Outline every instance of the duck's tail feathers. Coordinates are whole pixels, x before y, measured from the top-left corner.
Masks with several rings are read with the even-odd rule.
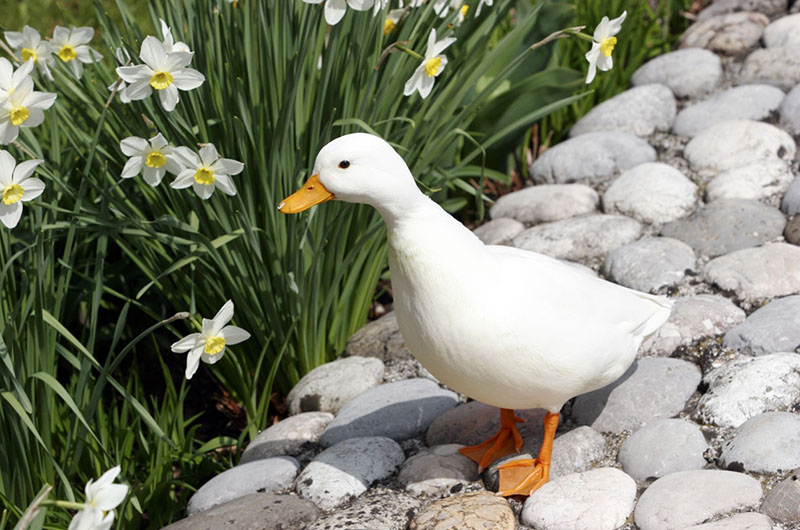
[[[672,301],[663,296],[658,296],[641,293],[636,294],[651,303],[647,305],[651,310],[650,314],[645,319],[634,326],[630,331],[633,335],[644,339],[656,331],[667,321],[670,316],[673,305]]]

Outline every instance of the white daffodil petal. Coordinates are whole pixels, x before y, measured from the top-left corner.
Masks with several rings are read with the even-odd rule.
[[[60,26],[55,26],[52,39],[54,43],[62,44],[66,44],[68,42],[70,35],[70,31],[68,28]]]
[[[604,16],[598,24],[595,29],[593,36],[593,41],[601,42],[610,35],[610,26],[608,17]]]
[[[184,146],[180,146],[175,149],[174,154],[179,162],[186,167],[196,168],[201,166],[202,162],[196,152],[189,148]]]
[[[96,530],[99,524],[102,520],[102,511],[87,506],[86,508],[77,512],[71,521],[68,530]]]
[[[171,345],[171,351],[175,353],[184,353],[196,347],[199,339],[202,336],[198,333],[193,333],[176,342]]]
[[[160,149],[168,145],[167,141],[161,133],[157,133],[157,135],[150,139],[149,142],[151,146]]]
[[[141,171],[143,164],[143,156],[134,156],[127,161],[120,175],[121,178],[130,178],[138,175]]]
[[[235,175],[240,173],[245,168],[243,163],[232,159],[224,158],[220,158],[211,164],[210,169],[216,174]]]
[[[13,175],[16,164],[14,157],[6,150],[0,150],[0,187],[4,187],[10,185],[13,181]]]
[[[215,183],[218,188],[224,193],[230,196],[235,196],[237,192],[236,188],[234,184],[228,175],[222,174],[215,174],[216,178]]]
[[[23,208],[22,207],[22,202],[20,201],[13,204],[7,205],[0,201],[0,220],[7,228],[12,229],[17,225],[21,217]]]
[[[223,357],[226,350],[224,347],[219,353],[212,355],[205,353],[203,353],[201,357],[202,361],[208,364],[215,364],[220,361]]]
[[[415,70],[411,77],[409,78],[404,87],[404,96],[410,96],[416,90],[421,78],[424,74],[424,64]]]
[[[611,56],[606,57],[603,53],[599,53],[598,58],[596,62],[596,68],[602,71],[607,71],[613,69],[613,57]]]
[[[89,43],[92,39],[94,35],[94,29],[91,27],[86,26],[82,27],[77,27],[72,29],[70,37],[70,41],[75,44],[85,44]]]
[[[324,7],[324,13],[326,21],[329,25],[334,25],[338,24],[346,13],[346,4],[345,0],[327,0]]]
[[[58,95],[54,93],[38,92],[31,92],[25,99],[25,105],[29,107],[34,107],[43,110],[49,109],[54,103]]]
[[[4,58],[0,58],[0,89],[7,91],[12,86],[13,70],[14,72],[13,66],[10,61],[3,57]]]
[[[164,110],[170,112],[174,110],[179,100],[179,96],[177,87],[173,84],[164,89],[158,91],[161,103]]]
[[[19,131],[19,127],[11,124],[9,119],[4,121],[0,121],[0,144],[8,144],[14,141],[18,136]]]
[[[201,199],[206,200],[210,198],[213,194],[215,188],[215,184],[208,185],[204,185],[194,182],[192,186],[194,191]]]
[[[194,176],[195,170],[191,169],[185,169],[178,174],[177,178],[170,183],[170,187],[177,189],[183,189],[188,187],[195,183]]]
[[[226,345],[234,345],[243,342],[251,337],[250,333],[243,329],[235,326],[226,326],[220,330],[220,335],[225,339]]]
[[[430,77],[426,75],[421,77],[418,89],[421,97],[424,99],[430,94],[434,85],[435,77]]]
[[[445,38],[440,41],[436,42],[432,48],[431,53],[431,58],[441,54],[442,52],[456,41],[456,38]]]
[[[30,178],[21,183],[20,185],[23,189],[24,193],[21,199],[22,202],[27,202],[40,196],[43,192],[46,186],[44,182],[37,178]]]
[[[40,109],[33,107],[28,107],[29,114],[28,118],[24,122],[19,125],[22,127],[35,127],[41,124],[44,120],[44,112]]]
[[[197,88],[202,85],[205,80],[205,76],[198,71],[190,68],[184,68],[173,73],[173,82],[178,89],[186,91]]]
[[[202,333],[203,340],[210,336],[215,336],[216,334],[214,331],[214,320],[210,319],[202,318]]]
[[[433,51],[433,49],[436,43],[436,30],[432,28],[428,37],[425,58],[430,58],[436,55]]]
[[[180,174],[183,169],[183,167],[180,163],[175,155],[168,155],[166,158],[166,162],[165,167],[167,171],[175,175]]]
[[[123,502],[128,492],[128,486],[120,484],[111,484],[103,487],[93,498],[93,506],[101,510],[106,511],[112,510]]]
[[[193,52],[174,51],[166,55],[163,67],[166,70],[172,72],[173,76],[190,63],[193,57]]]
[[[11,86],[14,87],[18,86],[25,77],[29,75],[32,71],[34,66],[34,61],[30,59],[25,62],[13,73],[11,81]]]
[[[121,140],[120,147],[123,153],[127,156],[141,156],[148,151],[148,143],[145,139],[133,136]]]
[[[360,11],[365,11],[371,8],[376,0],[347,0],[347,3],[352,9]]]
[[[44,162],[43,160],[39,159],[30,160],[24,161],[17,165],[13,172],[12,180],[16,183],[20,184],[30,177],[38,166]]]
[[[147,79],[130,83],[124,92],[125,97],[132,101],[140,100],[150,96],[152,93],[152,88]]]
[[[199,152],[199,156],[201,161],[204,166],[211,166],[215,161],[219,159],[219,155],[216,148],[214,144],[208,143],[201,148]]]
[[[187,357],[187,362],[185,374],[186,379],[191,379],[199,367],[200,359],[203,354],[204,346],[202,345],[192,350],[191,350]]]
[[[115,513],[112,511],[108,511],[96,525],[94,530],[109,530],[113,524],[115,517]]]
[[[166,53],[162,42],[153,36],[147,36],[143,41],[140,52],[140,59],[147,65],[154,70],[160,70],[165,60]]]
[[[132,66],[122,66],[116,68],[116,73],[126,82],[133,83],[145,80],[149,84],[150,79],[154,73],[153,69],[146,65],[134,65]]]
[[[25,38],[22,32],[7,31],[3,33],[6,41],[12,48],[17,49],[22,47]]]
[[[231,320],[234,314],[234,303],[229,299],[219,310],[212,320],[214,321],[213,332],[214,335],[219,334],[220,330]]]
[[[589,62],[589,66],[587,74],[586,83],[587,84],[591,83],[595,77],[596,73],[596,68],[598,59],[601,54],[600,45],[597,43],[593,43],[590,51],[585,54],[585,59]]]

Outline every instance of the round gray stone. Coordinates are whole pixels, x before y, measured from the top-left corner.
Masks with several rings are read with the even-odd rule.
[[[779,123],[781,127],[794,136],[800,135],[800,85],[797,85],[786,95],[778,109],[780,117]]]
[[[712,16],[743,11],[757,12],[771,17],[785,13],[787,9],[787,4],[785,0],[717,0],[702,10],[698,15],[698,20],[702,20]]]
[[[572,137],[591,132],[623,132],[633,134],[641,137],[650,135],[658,131],[667,131],[671,128],[677,112],[676,102],[671,90],[667,86],[660,84],[646,84],[629,89],[599,104],[577,121],[570,131]]]
[[[684,530],[773,530],[773,524],[769,517],[759,513],[750,512],[733,515],[717,521],[689,527]]]
[[[650,60],[638,68],[632,76],[631,81],[634,86],[645,85],[656,83],[669,87],[676,97],[698,97],[712,91],[719,84],[722,74],[721,59],[710,51],[696,48],[675,51],[660,55]]]
[[[644,292],[654,292],[663,286],[674,284],[684,277],[686,270],[693,270],[695,266],[695,256],[693,250],[686,244],[675,239],[659,237],[642,239],[609,252],[602,266],[602,272],[609,279],[621,285]]]
[[[599,198],[597,192],[590,187],[582,184],[546,184],[526,188],[500,197],[490,210],[490,214],[493,219],[504,218],[508,217],[529,225],[560,220],[594,212],[598,208]]]
[[[796,48],[791,47],[777,46],[779,47],[761,48],[757,49],[748,55],[739,74],[739,84],[756,83],[764,83],[776,86],[785,91],[790,90],[800,82],[800,55],[796,53]]]
[[[782,233],[786,224],[786,219],[778,209],[753,200],[737,199],[722,199],[710,203],[687,218],[674,221],[663,226],[661,232],[662,236],[678,239],[690,245],[700,255],[714,258],[740,249],[758,246],[779,237]]]
[[[409,522],[420,508],[421,503],[416,499],[403,493],[385,490],[371,490],[355,500],[352,505],[338,509],[331,513],[318,519],[313,523],[301,530],[356,530],[360,529],[379,530],[405,530]],[[300,527],[286,527],[286,530],[292,530]]]
[[[524,225],[520,222],[514,219],[505,217],[501,217],[489,221],[485,223],[473,230],[474,234],[486,245],[502,245],[510,243],[514,237],[524,230]]]
[[[308,444],[317,443],[324,429],[333,419],[333,415],[325,412],[308,412],[286,418],[264,430],[248,445],[241,457],[240,464],[271,457],[285,455],[299,455]]]
[[[621,446],[618,455],[618,460],[625,472],[639,482],[644,482],[676,472],[704,468],[706,464],[703,454],[709,447],[698,425],[682,419],[660,419],[649,423],[633,433]]]
[[[247,495],[214,507],[166,526],[161,530],[284,530],[288,528],[301,528],[317,519],[321,512],[314,504],[295,495],[261,492]]]
[[[618,215],[596,214],[537,225],[522,232],[513,240],[513,246],[551,256],[555,258],[579,261],[605,255],[609,251],[635,240],[641,235],[642,225],[634,219]]]
[[[470,401],[444,413],[433,421],[426,434],[426,442],[428,446],[455,444],[470,446],[480,444],[495,434],[500,428],[500,409],[477,401]],[[515,410],[517,416],[523,418],[526,422],[517,424],[517,428],[524,440],[530,438],[536,438],[541,439],[543,432],[543,421],[546,413],[543,409]]]
[[[700,399],[694,415],[699,421],[723,427],[738,427],[749,419],[764,412],[789,410],[800,400],[800,355],[793,353],[775,353],[757,357],[744,357],[730,361],[711,371],[704,377],[709,389]]]
[[[383,436],[399,441],[422,435],[437,417],[456,406],[459,400],[458,395],[451,391],[443,389],[429,379],[415,378],[381,385],[365,392],[350,401],[342,407],[333,421],[327,426],[320,439],[320,443],[325,447],[333,445],[350,438],[370,436]]]
[[[785,192],[794,177],[788,164],[781,160],[767,159],[762,161],[722,172],[711,180],[706,189],[706,198],[708,202],[721,199],[763,199]]]
[[[391,476],[405,460],[404,452],[398,444],[389,438],[379,437],[365,437],[348,439],[329,448],[319,454],[300,474],[297,478],[295,487],[299,495],[310,500],[323,510],[332,510],[345,502],[362,494],[376,481]]]
[[[728,330],[745,320],[745,312],[722,296],[706,294],[689,297],[675,299],[672,312],[667,322],[653,334],[646,339],[639,352],[654,356],[670,356],[679,346],[686,346],[703,337],[723,334]]]
[[[408,459],[403,465],[398,476],[400,483],[404,485],[407,492],[417,496],[443,496],[453,491],[463,490],[469,483],[478,480],[477,464],[458,452],[462,445],[454,444],[440,445],[425,449]]]
[[[760,473],[782,473],[800,466],[800,446],[797,442],[800,438],[800,416],[790,412],[766,412],[750,418],[736,429],[732,438],[723,444],[720,459],[721,466],[731,469]]]
[[[622,377],[615,382],[602,388],[577,397],[574,402],[572,414],[577,423],[590,426],[598,431],[618,433],[627,430],[637,428],[656,419],[674,417],[683,410],[688,400],[695,391],[701,379],[700,371],[697,366],[684,360],[668,358],[645,358],[634,362]]]
[[[748,300],[761,299],[800,293],[800,247],[785,243],[772,243],[761,247],[739,250],[712,260],[705,266],[703,273],[706,280],[725,290],[734,292],[738,298]]]
[[[395,312],[391,311],[380,318],[368,323],[357,331],[348,341],[346,348],[346,355],[352,356],[375,357],[383,361],[404,360],[410,360],[414,358],[406,346],[398,325]]]
[[[312,370],[301,379],[289,393],[286,398],[289,408],[289,413],[293,415],[303,412],[319,411],[335,413],[348,401],[367,390],[377,386],[383,381],[384,365],[381,359],[356,356],[340,359],[324,364]]]
[[[696,22],[685,31],[681,39],[681,48],[701,47],[719,53],[731,55],[739,55],[747,52],[758,46],[764,29],[769,24],[769,19],[761,13],[747,12],[740,12],[717,15],[705,18]]]
[[[800,47],[800,14],[793,14],[776,19],[765,28],[763,38],[766,47],[776,47],[780,46],[795,47]]]
[[[787,242],[793,245],[800,246],[800,216],[796,216],[788,223],[784,232],[784,236]]]
[[[784,99],[785,93],[778,88],[770,85],[760,84],[753,84],[731,88],[703,101],[696,103],[685,108],[677,115],[672,130],[677,135],[693,137],[709,127],[723,121],[734,119],[749,120],[762,120],[768,117],[778,109]]]
[[[695,208],[697,186],[676,169],[664,163],[655,162],[642,164],[623,172],[606,191],[603,197],[603,208],[608,213],[621,213],[647,223],[656,224],[668,222],[688,215]]]
[[[762,494],[761,485],[757,480],[744,474],[718,470],[692,470],[673,473],[657,480],[642,494],[634,512],[634,521],[640,530],[678,530],[707,521],[715,516],[734,511],[753,508],[758,505]]]
[[[773,125],[751,120],[725,120],[705,129],[688,142],[684,150],[684,156],[701,177],[713,177],[726,170],[737,168],[767,159],[783,160],[789,162],[793,159],[796,151],[794,140],[784,131]]]
[[[537,530],[613,530],[622,526],[633,511],[636,494],[636,485],[633,479],[618,469],[610,468],[598,468],[586,472],[572,474],[554,479],[545,484],[526,500],[520,517],[522,524],[532,527]]]
[[[753,312],[744,322],[727,332],[723,339],[723,345],[728,348],[739,349],[747,349],[756,355],[762,355],[768,353],[786,351],[793,351],[800,346],[800,295],[795,295],[775,300]]]
[[[207,482],[190,498],[187,508],[187,512],[190,516],[234,499],[262,491],[284,490],[290,487],[299,469],[299,463],[293,457],[276,457],[259,460],[236,466],[219,474]]]
[[[761,506],[761,511],[770,517],[780,522],[790,523],[800,521],[800,479],[796,472],[772,488],[766,496]]]
[[[795,216],[800,212],[800,177],[796,177],[791,183],[784,196],[781,203],[781,210],[787,215]]]
[[[530,173],[537,184],[548,183],[566,183],[589,179],[597,179],[612,176],[618,172],[642,163],[656,160],[656,150],[645,141],[632,134],[599,132],[585,134],[569,139],[550,148],[534,161],[530,167]]]

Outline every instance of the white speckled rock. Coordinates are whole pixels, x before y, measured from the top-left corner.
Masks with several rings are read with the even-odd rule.
[[[524,230],[524,225],[517,220],[505,217],[501,217],[489,221],[476,228],[474,232],[485,245],[501,245],[509,243],[514,237]]]
[[[521,515],[521,522],[538,530],[613,530],[623,525],[633,510],[636,493],[636,485],[634,480],[623,472],[613,468],[598,468],[586,472],[573,474],[554,479],[544,485],[526,500]]]
[[[689,527],[684,530],[772,530],[773,524],[769,517],[759,513],[750,512],[746,513],[736,514],[714,522]]]
[[[781,203],[781,210],[787,215],[795,216],[800,212],[800,177],[796,177],[791,183],[784,196]]]
[[[766,412],[751,418],[737,428],[730,439],[723,445],[720,460],[721,466],[731,469],[760,473],[782,473],[800,467],[800,444],[797,443],[800,438],[800,416],[790,412]]]
[[[789,91],[789,92],[783,100],[778,110],[780,115],[780,126],[793,135],[800,135],[800,84]]]
[[[750,350],[754,355],[761,355],[772,352],[787,351],[793,351],[800,346],[800,295],[793,295],[773,301],[755,311],[741,324],[727,332],[723,339],[723,345],[730,348]]]
[[[709,17],[729,13],[745,11],[761,13],[768,16],[774,16],[786,13],[787,7],[787,3],[783,0],[717,0],[702,10],[698,15],[698,20],[703,20]]]
[[[393,474],[406,458],[401,447],[391,439],[382,437],[365,437],[346,440],[327,449],[321,453],[301,472],[296,481],[296,489],[299,495],[310,500],[324,510],[330,510],[365,492],[372,483]]]
[[[555,258],[577,261],[602,256],[611,250],[635,240],[641,235],[642,225],[632,218],[616,215],[596,214],[537,225],[522,232],[513,241],[513,246],[548,255]]]
[[[712,260],[705,266],[703,273],[706,280],[717,285],[722,289],[735,292],[740,299],[754,300],[800,293],[800,247],[784,243],[772,243],[761,247],[739,250]]]
[[[518,221],[529,225],[560,220],[596,211],[599,203],[599,196],[591,187],[581,184],[557,184],[549,185],[545,184],[525,188],[521,190],[501,196],[490,210],[490,214],[493,219],[502,218],[512,218]]]
[[[710,98],[686,107],[677,115],[672,129],[675,134],[693,137],[709,127],[723,121],[734,119],[755,120],[761,120],[769,117],[781,104],[785,96],[784,92],[778,88],[770,85],[760,84],[751,84],[732,88],[724,91]]]
[[[683,410],[687,401],[695,391],[701,379],[700,371],[697,366],[684,360],[668,358],[644,358],[635,362],[619,380],[603,388],[578,396],[574,401],[572,415],[577,423],[590,426],[598,431],[618,433],[628,429],[635,429],[644,424],[659,418],[674,417]]]
[[[618,459],[624,471],[640,483],[667,475],[673,472],[705,468],[706,462],[703,454],[708,449],[708,445],[698,425],[682,419],[660,419],[649,423],[633,433],[621,446],[618,455]]]
[[[688,215],[695,208],[697,186],[676,169],[666,164],[656,162],[641,164],[623,172],[611,185],[603,196],[603,208],[608,213],[620,213],[651,224],[665,223]]]
[[[658,83],[669,87],[676,97],[698,97],[711,91],[719,84],[722,74],[721,59],[711,51],[700,49],[685,49],[663,54],[650,60],[638,68],[632,76],[631,81],[634,86]]]
[[[758,46],[764,29],[769,23],[769,19],[761,13],[747,12],[739,12],[718,15],[700,20],[690,26],[681,37],[681,48],[701,47],[719,53],[731,55],[740,55]]]
[[[415,378],[384,384],[363,393],[345,404],[331,423],[327,426],[320,439],[321,446],[328,447],[347,439],[369,436],[383,436],[399,441],[422,435],[437,417],[456,406],[459,401],[458,395],[451,391],[443,389],[429,379]]]
[[[308,443],[317,443],[324,429],[333,419],[333,415],[325,412],[308,412],[286,418],[264,430],[248,445],[241,457],[240,464],[271,457],[285,455],[298,455]]]
[[[383,381],[384,365],[380,359],[355,356],[339,359],[322,365],[314,369],[304,376],[286,396],[290,414],[298,414],[304,412],[318,411],[336,413],[347,401],[369,389],[377,386]]]
[[[469,482],[478,481],[477,464],[458,452],[462,445],[454,444],[449,444],[427,448],[408,459],[403,465],[397,479],[403,484],[408,492],[418,496],[443,496],[453,491],[461,491]]]
[[[642,494],[634,512],[635,524],[642,530],[682,530],[689,526],[702,523],[717,515],[739,510],[752,508],[758,505],[762,494],[761,485],[757,480],[744,474],[717,470],[693,470],[673,473],[657,480]]]
[[[706,189],[706,200],[710,202],[719,199],[762,199],[785,192],[793,178],[793,174],[788,164],[781,160],[769,159],[722,172],[711,180]]]
[[[602,266],[602,272],[609,279],[621,285],[644,292],[654,292],[662,286],[674,284],[684,277],[686,270],[693,270],[695,266],[695,256],[693,250],[687,244],[672,238],[655,237],[639,240],[609,252]]]
[[[769,491],[764,500],[761,507],[761,511],[770,517],[780,522],[784,522],[788,523],[800,521],[800,479],[796,471],[786,479],[776,485]]]
[[[225,471],[214,477],[203,485],[190,499],[187,508],[187,512],[190,516],[234,499],[262,491],[282,490],[290,487],[297,474],[299,467],[298,461],[291,457],[274,457],[239,465]]]
[[[605,132],[583,134],[560,143],[547,150],[531,164],[530,173],[535,183],[566,183],[589,179],[597,179],[611,176],[620,171],[645,162],[656,161],[656,150],[644,140],[632,134],[622,133],[609,134]]]
[[[744,357],[730,361],[706,374],[704,378],[709,390],[701,397],[694,415],[700,422],[713,424],[723,427],[737,427],[752,417],[765,412],[787,410],[800,401],[800,354],[790,353],[776,353],[757,357]]]
[[[745,320],[745,312],[722,296],[707,294],[702,294],[695,296],[675,299],[671,315],[666,323],[653,334],[646,339],[640,349],[640,353],[655,356],[668,356],[680,346],[686,346],[699,339],[706,336],[720,335]]]
[[[757,49],[748,55],[739,76],[739,84],[758,83],[764,83],[776,86],[785,91],[790,90],[800,82],[800,55],[794,47],[781,47],[761,48]]]
[[[764,31],[763,38],[766,47],[789,46],[800,47],[800,14],[795,14],[782,17],[775,20],[766,27]]]
[[[422,509],[409,526],[409,530],[514,530],[516,526],[516,518],[507,500],[484,491],[476,491],[445,498],[434,502]]]
[[[718,123],[702,131],[687,144],[684,150],[684,155],[694,170],[704,177],[712,177],[726,170],[736,168],[766,159],[790,161],[794,158],[796,150],[794,140],[784,131],[770,124],[748,120],[727,120]]]
[[[667,86],[660,84],[648,84],[629,89],[599,104],[577,121],[570,131],[572,137],[592,132],[604,132],[608,131],[629,133],[641,137],[650,135],[658,131],[667,131],[671,128],[677,112],[675,99],[671,91]]]
[[[406,530],[408,523],[420,508],[421,502],[413,497],[399,492],[383,490],[370,490],[347,507],[337,509],[331,513],[318,519],[301,530],[355,530],[365,528],[372,530]],[[284,530],[292,530],[301,528],[288,526]],[[241,530],[258,530],[254,528]]]

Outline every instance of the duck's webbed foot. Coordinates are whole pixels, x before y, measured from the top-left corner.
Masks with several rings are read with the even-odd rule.
[[[560,416],[559,414],[547,413],[544,420],[544,440],[537,459],[526,459],[509,462],[499,466],[499,490],[496,494],[500,496],[523,495],[530,495],[549,480],[549,475],[553,443]]]
[[[513,410],[507,409],[501,409],[501,427],[499,431],[487,440],[478,445],[466,447],[459,450],[460,453],[478,463],[478,472],[481,472],[497,459],[520,450],[523,444],[522,438],[516,427],[516,423],[526,421],[514,415]]]

